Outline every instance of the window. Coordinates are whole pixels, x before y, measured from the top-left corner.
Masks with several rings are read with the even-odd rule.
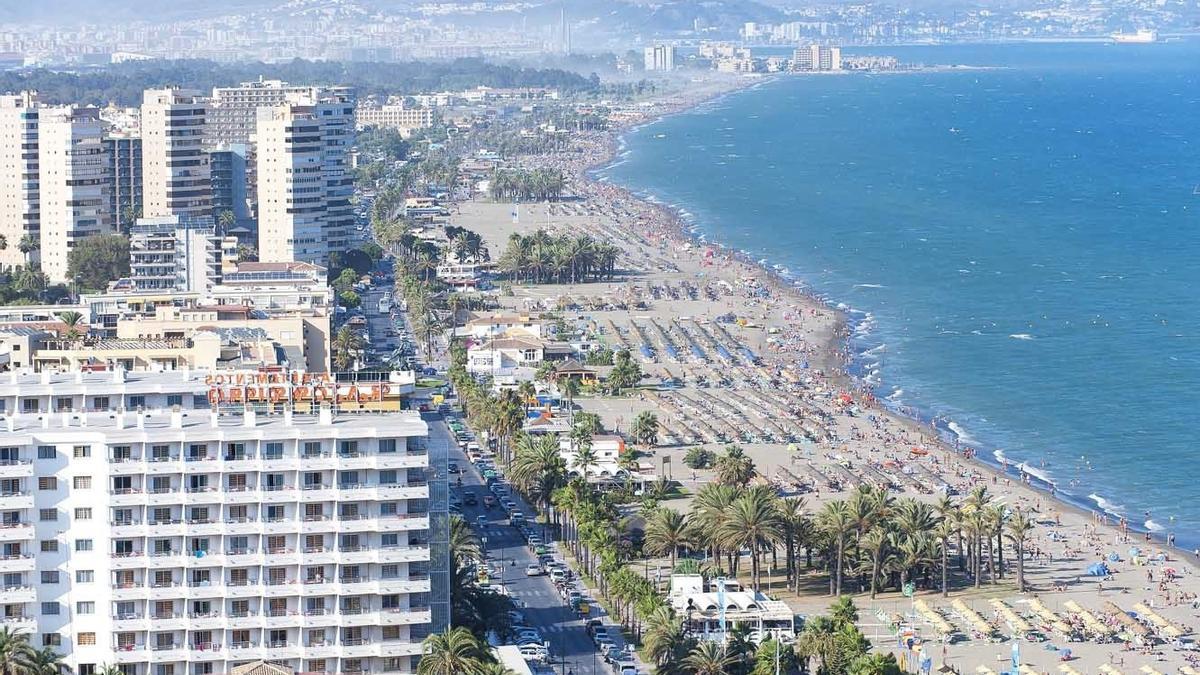
[[[79,458],[87,458],[91,456],[91,450],[90,446],[84,446],[74,446],[73,451],[73,457],[78,459]]]
[[[104,411],[109,409],[109,397],[105,396],[97,396],[93,398],[93,409],[99,411]]]
[[[40,571],[40,579],[42,584],[59,584],[59,572],[55,570],[53,571]]]
[[[76,570],[75,577],[76,583],[94,583],[94,570]]]
[[[38,490],[57,490],[57,478],[52,476],[47,477],[43,476],[38,478]]]
[[[385,579],[393,579],[399,576],[398,570],[399,568],[397,564],[385,564],[380,567],[381,577]]]
[[[318,457],[321,455],[321,446],[320,442],[305,442],[303,448],[303,456],[307,458]]]
[[[38,400],[35,398],[22,399],[22,408],[24,413],[37,413],[39,410]]]
[[[397,472],[394,470],[384,470],[379,472],[378,476],[379,476],[378,480],[380,485],[393,485],[397,483]]]
[[[42,646],[55,647],[61,646],[61,635],[56,633],[47,633],[42,635]]]
[[[46,522],[57,521],[58,513],[56,509],[50,508],[39,510],[39,521]]]
[[[82,632],[77,634],[76,641],[76,645],[87,646],[94,646],[96,643],[96,634],[93,632]]]
[[[379,442],[379,447],[378,452],[381,454],[395,453],[397,445],[396,443],[396,439],[381,439]]]
[[[95,613],[95,603],[92,601],[80,601],[76,603],[76,613],[80,615],[90,615]]]
[[[43,602],[41,605],[41,614],[51,616],[60,614],[60,604],[56,602]]]
[[[92,485],[92,476],[77,476],[73,478],[73,489],[82,490],[91,489]]]
[[[136,410],[137,409],[145,407],[145,397],[142,395],[132,395],[128,397],[128,403],[127,408]]]
[[[43,552],[58,552],[58,540],[41,540],[40,543],[40,550]]]
[[[182,407],[182,402],[183,398],[182,395],[175,394],[167,396],[167,407],[172,408],[176,406]]]
[[[78,552],[85,552],[93,550],[93,539],[78,539],[75,543],[75,550]]]
[[[264,459],[278,459],[282,457],[283,453],[283,444],[279,442],[270,442],[266,444],[263,454]]]
[[[397,514],[397,502],[382,502],[379,504],[380,510],[380,516],[393,516]]]
[[[39,459],[54,459],[57,454],[55,446],[39,446],[37,451]]]
[[[77,671],[78,675],[96,675],[96,664],[89,663],[85,664],[78,664]]]
[[[92,520],[92,509],[87,507],[79,507],[74,509],[75,519],[78,520]]]
[[[55,410],[59,412],[70,412],[73,406],[71,397],[60,397],[56,399]]]
[[[381,535],[381,546],[384,548],[393,548],[398,547],[399,543],[398,534],[393,532],[394,533],[385,533]]]
[[[207,397],[203,395],[194,395],[192,407],[198,409],[206,408],[210,406],[209,405]]]

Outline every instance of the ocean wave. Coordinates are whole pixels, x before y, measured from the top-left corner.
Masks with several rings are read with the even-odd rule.
[[[880,284],[873,284],[865,283],[863,284],[854,284],[853,288],[878,289],[882,289],[887,287]]]
[[[903,389],[898,388],[891,394],[885,397],[887,399],[893,401],[897,401],[904,393]]]
[[[1095,502],[1100,509],[1109,513],[1118,515],[1124,511],[1125,507],[1122,505],[1115,504],[1101,496],[1091,492],[1088,496],[1088,498]]]
[[[1028,462],[1022,462],[1016,466],[1023,472],[1040,480],[1050,485],[1056,485],[1056,480],[1046,472],[1036,467],[1031,466]]]
[[[882,343],[877,346],[862,352],[863,355],[873,355],[881,351],[886,350],[886,343]]]
[[[1164,530],[1164,528],[1151,519],[1147,519],[1144,523],[1144,527],[1148,530],[1152,532],[1159,532]]]
[[[1006,455],[1002,449],[998,449],[993,451],[993,456],[996,460],[1002,464],[1007,465],[1009,461]]]
[[[962,443],[974,443],[975,439],[962,427],[953,421],[948,421],[946,427],[951,430]]]
[[[1033,335],[1025,333],[1020,333],[1018,334],[1011,334],[1007,337],[1014,339],[1023,340],[1034,340],[1035,338]]]

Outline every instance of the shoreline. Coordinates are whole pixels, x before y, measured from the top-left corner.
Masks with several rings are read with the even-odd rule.
[[[855,363],[868,350],[853,348],[854,329],[862,321],[855,319],[849,307],[834,299],[817,294],[801,279],[790,279],[749,255],[699,233],[682,206],[663,203],[645,190],[638,190],[597,174],[620,163],[627,148],[627,137],[670,116],[698,111],[729,96],[777,81],[787,72],[757,78],[711,95],[669,104],[649,118],[631,122],[603,132],[605,149],[579,172],[577,179],[619,190],[627,198],[664,214],[673,227],[671,234],[677,243],[712,247],[739,263],[754,269],[770,282],[772,292],[784,297],[789,295],[820,306],[836,316],[839,328],[828,342],[819,346],[817,368],[827,373],[829,384],[846,390],[871,394],[884,414],[942,452],[946,461],[963,461],[988,474],[992,481],[1017,479],[1061,509],[1067,509],[1106,527],[1118,535],[1126,534],[1145,543],[1173,550],[1180,559],[1195,567],[1194,551],[1181,544],[1200,544],[1200,533],[1176,532],[1175,545],[1167,542],[1167,529],[1153,530],[1141,522],[1126,521],[1123,529],[1121,515],[1107,510],[1100,504],[1087,503],[1095,491],[1085,489],[1086,496],[1069,498],[1057,489],[1057,483],[1026,462],[1003,461],[994,455],[1004,449],[976,444],[970,447],[964,446],[965,434],[952,428],[953,421],[937,417],[930,411],[912,405],[907,413],[884,397],[874,395],[879,383],[871,383],[854,371]],[[952,72],[959,69],[948,67],[903,72]]]

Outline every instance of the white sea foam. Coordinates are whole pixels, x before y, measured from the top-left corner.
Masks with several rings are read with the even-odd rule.
[[[1088,498],[1095,502],[1100,509],[1109,513],[1115,514],[1119,514],[1123,512],[1125,508],[1123,505],[1115,504],[1101,496],[1091,492],[1088,496]]]
[[[1159,532],[1164,530],[1164,528],[1151,519],[1147,519],[1144,524],[1144,527],[1148,530],[1154,532]]]
[[[904,389],[896,389],[893,393],[885,397],[889,400],[893,401],[897,401],[904,393]]]
[[[947,426],[956,436],[962,443],[974,443],[975,439],[963,428],[954,421],[948,421]]]
[[[1044,482],[1052,485],[1056,485],[1056,480],[1046,472],[1036,467],[1032,466],[1028,462],[1024,462],[1017,465],[1020,470]]]
[[[1002,449],[998,449],[993,451],[993,457],[999,462],[1003,464],[1008,464],[1009,461],[1006,455]]]
[[[852,287],[856,288],[875,289],[879,289],[886,288],[886,286],[879,284],[856,284]]]
[[[880,345],[864,351],[862,355],[873,355],[881,351],[885,351],[887,346],[886,343],[881,343]]]
[[[1011,334],[1007,337],[1014,339],[1023,340],[1034,340],[1035,338],[1033,335],[1025,333],[1020,333],[1018,334]]]

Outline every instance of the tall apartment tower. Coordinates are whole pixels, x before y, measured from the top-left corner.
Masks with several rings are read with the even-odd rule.
[[[68,254],[83,238],[112,232],[109,197],[109,164],[103,139],[103,125],[96,107],[55,106],[42,108],[40,112],[38,150],[39,159],[40,247],[42,269],[53,283],[68,281]]]
[[[254,141],[257,148],[257,197],[259,213],[259,259],[266,262],[294,260],[326,265],[329,252],[345,250],[354,218],[351,202],[353,180],[349,170],[349,151],[354,139],[354,99],[350,90],[329,90],[318,99],[298,97],[280,106],[258,109]]]
[[[38,152],[38,132],[39,112],[36,94],[28,91],[17,94],[0,95],[0,233],[4,238],[6,245],[0,252],[0,267],[7,268],[38,260],[37,249],[26,252],[19,250],[22,237],[29,236],[40,243]]]
[[[179,89],[145,90],[141,112],[143,190],[143,215],[147,217],[180,216],[210,216],[212,203],[209,159],[204,147],[206,107],[198,92]]]
[[[109,164],[110,191],[109,200],[114,230],[125,234],[141,215],[144,209],[143,197],[142,141],[139,136],[118,132],[114,133],[110,132],[104,140]]]
[[[249,143],[256,127],[258,108],[273,108],[288,102],[289,97],[302,96],[317,98],[320,89],[310,86],[294,86],[279,80],[260,80],[253,82],[246,82],[234,87],[214,88],[210,99],[205,128],[206,143],[211,146]]]

